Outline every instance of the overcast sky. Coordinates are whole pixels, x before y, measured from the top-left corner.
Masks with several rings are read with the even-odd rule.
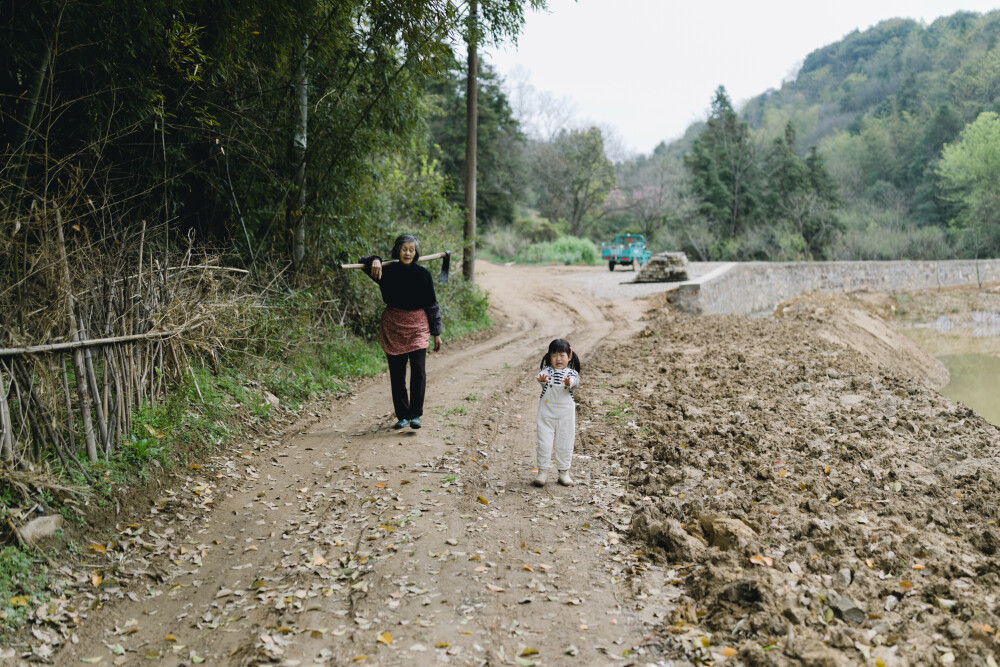
[[[885,19],[904,16],[928,23],[961,10],[983,13],[1000,7],[1000,0],[842,0],[831,2],[807,0],[717,0],[710,2],[687,0],[549,0],[547,12],[530,12],[517,45],[490,49],[484,55],[502,75],[509,76],[519,66],[531,72],[528,81],[538,91],[574,100],[576,120],[615,126],[628,149],[648,154],[660,141],[679,137],[690,123],[706,118],[713,91],[722,84],[737,104],[780,84],[811,51],[837,41],[855,29],[863,30]]]

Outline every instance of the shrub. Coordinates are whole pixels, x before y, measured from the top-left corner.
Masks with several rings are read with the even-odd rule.
[[[592,240],[569,236],[564,236],[554,241],[535,244],[530,246],[517,256],[518,261],[526,263],[556,263],[568,265],[573,264],[580,264],[591,265],[600,263],[600,252]]]
[[[518,233],[511,227],[498,227],[487,231],[480,237],[480,246],[484,256],[501,261],[508,261],[513,259],[530,245],[530,240]]]

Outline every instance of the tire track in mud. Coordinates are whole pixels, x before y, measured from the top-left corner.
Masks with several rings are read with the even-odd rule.
[[[363,664],[483,664],[513,661],[515,656],[545,664],[606,662],[644,641],[645,629],[621,602],[626,591],[608,575],[612,559],[622,560],[621,540],[602,517],[621,495],[608,480],[605,459],[578,456],[574,470],[582,484],[572,488],[530,488],[537,388],[531,378],[549,340],[566,336],[586,360],[601,346],[625,340],[639,327],[640,302],[599,302],[545,269],[483,265],[479,275],[497,313],[496,333],[488,339],[428,356],[428,400],[422,431],[392,432],[385,377],[360,382],[351,397],[333,402],[329,412],[294,435],[240,454],[213,457],[218,477],[184,479],[183,490],[201,482],[214,500],[202,515],[157,513],[143,523],[160,536],[170,529],[171,547],[152,557],[169,571],[161,582],[123,576],[122,590],[109,595],[100,612],[91,613],[58,659],[68,662],[96,656],[119,665],[154,657],[168,664],[348,663],[356,658]],[[147,559],[125,561],[120,568],[147,568]],[[197,547],[203,547],[196,564],[187,557]]]

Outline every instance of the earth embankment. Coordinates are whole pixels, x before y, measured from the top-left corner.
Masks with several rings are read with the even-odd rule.
[[[599,437],[621,451],[635,513],[631,532],[664,573],[643,585],[645,592],[673,605],[659,631],[662,641],[694,661],[729,659],[739,664],[829,665],[996,664],[1000,554],[997,509],[1000,498],[1000,437],[996,428],[969,410],[945,399],[930,388],[941,380],[932,359],[914,349],[878,315],[881,300],[804,296],[778,309],[778,317],[692,316],[660,309],[632,343],[607,351],[591,371],[608,387],[590,398],[589,409],[610,425]]]

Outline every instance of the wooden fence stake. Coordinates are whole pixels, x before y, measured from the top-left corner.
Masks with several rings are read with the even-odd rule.
[[[73,351],[73,359],[76,383],[84,429],[84,434],[88,457],[91,462],[96,462],[98,458],[97,442],[95,436],[91,413],[91,403],[87,385],[87,376],[82,351],[78,349]],[[56,207],[55,211],[59,243],[60,254],[65,284],[67,303],[67,312],[70,324],[71,340],[76,341],[80,340],[79,332],[74,311],[74,298],[71,290],[72,284],[64,236],[60,209]]]
[[[4,365],[0,364],[0,429],[2,429],[2,433],[0,433],[0,456],[6,461],[13,461],[13,454],[12,435],[13,429],[8,407],[7,400],[9,394],[6,387],[6,382],[4,376]]]

